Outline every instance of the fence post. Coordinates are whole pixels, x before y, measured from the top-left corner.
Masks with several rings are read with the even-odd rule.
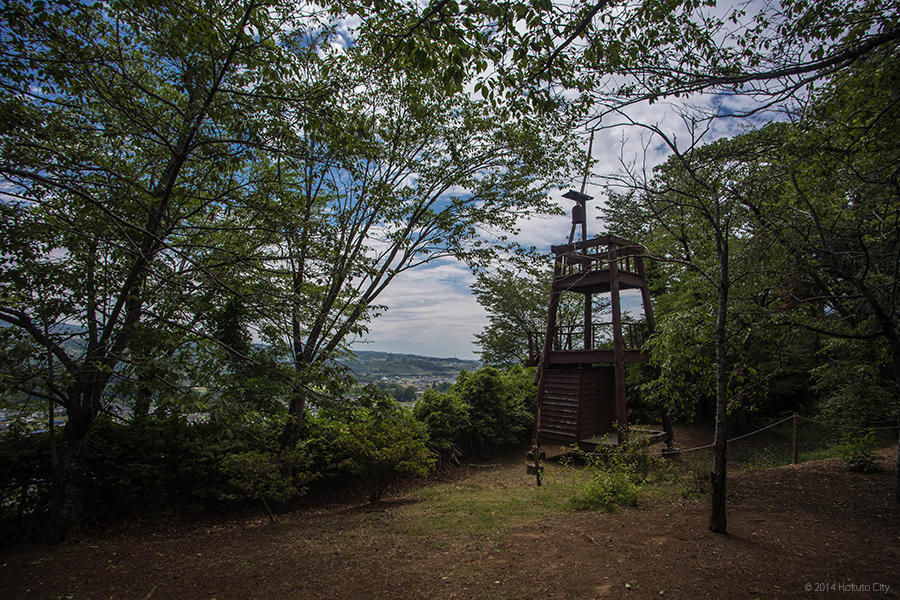
[[[798,463],[799,419],[799,414],[795,412],[793,415],[793,424],[792,447],[792,464],[796,465]]]

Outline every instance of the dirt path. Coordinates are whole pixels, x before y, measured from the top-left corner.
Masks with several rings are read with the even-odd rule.
[[[511,598],[533,599],[642,598],[900,598],[900,510],[891,497],[893,472],[864,475],[847,472],[840,461],[833,459],[795,466],[738,472],[730,479],[729,536],[706,532],[707,498],[687,499],[676,493],[651,494],[637,506],[611,514],[560,512],[510,527],[489,528],[493,511],[484,514],[462,502],[451,516],[409,491],[372,510],[360,505],[292,512],[273,525],[256,518],[178,526],[143,526],[115,534],[96,534],[70,546],[30,548],[4,557],[0,567],[0,596],[7,598],[68,599],[279,599]],[[464,493],[480,486],[495,486],[502,498],[530,485],[518,456],[499,467],[439,489],[438,494]]]

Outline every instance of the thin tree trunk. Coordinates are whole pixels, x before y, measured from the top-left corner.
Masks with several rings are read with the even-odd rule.
[[[51,463],[51,472],[54,472],[58,467],[58,450],[56,440],[55,417],[55,403],[51,398],[48,402],[49,417],[48,426]]]
[[[900,338],[893,329],[885,328],[893,363],[894,373],[893,373],[898,394],[897,398],[900,403]],[[896,503],[900,503],[900,405],[895,405],[896,416],[898,432],[898,443],[895,467],[895,490],[894,494]]]
[[[896,462],[895,469],[896,467],[895,482],[895,501],[900,504],[900,416],[898,416],[897,421],[898,436],[898,440]]]
[[[723,265],[723,275],[720,282],[715,333],[716,363],[716,420],[715,425],[713,469],[710,476],[712,487],[712,506],[709,529],[717,533],[727,533],[726,506],[726,462],[727,440],[727,306],[728,299],[727,265]]]

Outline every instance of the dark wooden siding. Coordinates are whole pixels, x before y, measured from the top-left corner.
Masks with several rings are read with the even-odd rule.
[[[544,372],[542,384],[541,427],[541,438],[566,443],[573,443],[577,441],[579,428],[579,394],[581,379],[581,370],[548,370]]]
[[[580,410],[580,418],[578,440],[592,437],[596,433],[598,424],[598,380],[596,371],[592,369],[581,370]]]
[[[544,372],[541,393],[541,439],[564,444],[571,444],[593,436],[611,431],[614,411],[614,375],[612,367],[596,367],[580,369],[549,369]]]

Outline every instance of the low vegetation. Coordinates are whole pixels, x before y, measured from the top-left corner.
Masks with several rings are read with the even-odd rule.
[[[287,450],[278,443],[284,420],[253,411],[192,422],[183,414],[152,415],[126,423],[101,418],[90,439],[85,505],[88,521],[97,525],[114,516],[134,517],[173,512],[203,513],[244,502],[259,503],[272,520],[277,512],[308,492],[359,488],[370,502],[377,502],[396,479],[426,475],[452,451],[486,458],[525,442],[531,431],[535,393],[530,370],[516,367],[504,372],[491,368],[461,373],[456,384],[445,393],[429,390],[413,410],[402,406],[375,385],[353,389],[352,396],[323,408],[305,421],[301,443]],[[0,525],[11,537],[40,532],[50,511],[51,493],[50,434],[21,431],[0,437]]]

